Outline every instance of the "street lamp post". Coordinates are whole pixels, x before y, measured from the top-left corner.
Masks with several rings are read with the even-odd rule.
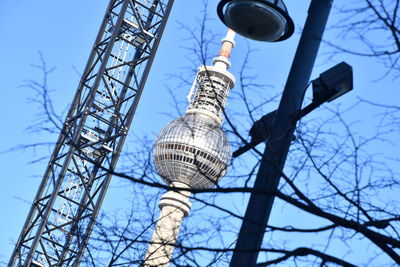
[[[308,11],[308,15],[288,78],[281,100],[264,152],[254,186],[254,191],[251,195],[230,265],[231,267],[240,266],[255,266],[274,199],[274,193],[277,189],[297,121],[293,120],[300,112],[305,92],[313,67],[331,8],[333,0],[312,0]]]

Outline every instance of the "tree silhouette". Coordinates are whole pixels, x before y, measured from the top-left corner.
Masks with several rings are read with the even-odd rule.
[[[396,145],[400,107],[373,102],[361,99],[344,110],[338,106],[330,105],[316,116],[302,119],[297,126],[295,138],[291,147],[278,192],[254,191],[252,184],[259,165],[261,153],[256,147],[243,156],[232,161],[228,174],[214,188],[205,190],[192,190],[193,211],[181,229],[170,264],[177,266],[225,266],[229,263],[243,215],[249,193],[274,194],[277,199],[274,209],[281,214],[286,214],[283,224],[272,223],[266,227],[266,237],[262,245],[258,266],[278,265],[327,266],[334,264],[342,266],[371,266],[383,264],[387,266],[400,264],[399,202],[396,195],[400,187],[398,173],[393,167],[400,159],[385,159],[378,147],[385,143]],[[133,266],[142,264],[150,238],[158,217],[157,203],[162,193],[171,188],[161,182],[155,171],[151,152],[154,136],[136,136],[132,148],[122,156],[120,168],[112,174],[133,194],[129,208],[101,214],[98,220],[82,265],[87,266]],[[384,65],[386,74],[392,73],[397,78],[399,73],[398,59],[400,54],[398,11],[399,1],[376,1],[362,0],[341,8],[333,31],[339,30],[342,38],[364,44],[363,50],[353,50],[344,42],[327,40],[328,44],[335,49],[335,53],[347,53],[379,59]],[[224,112],[225,120],[224,129],[228,134],[234,150],[249,141],[248,132],[254,122],[260,118],[279,96],[275,95],[266,97],[262,92],[267,85],[259,83],[249,67],[255,51],[248,47],[247,53],[242,56],[242,65],[236,76],[238,82],[230,98],[230,104]],[[209,16],[205,11],[196,28],[180,25],[187,36],[188,48],[186,52],[196,59],[187,74],[170,74],[169,78],[179,85],[190,89],[196,66],[210,62],[216,42],[219,37],[209,27]],[[26,85],[42,97],[35,101],[41,108],[37,122],[29,128],[33,130],[54,132],[60,125],[60,116],[54,110],[48,93],[47,78],[51,73],[41,56],[41,63],[38,67],[43,73],[43,81],[29,81]],[[360,131],[356,122],[348,114],[356,112],[360,106],[376,108],[377,125],[371,125],[367,133]],[[173,95],[173,105],[180,114],[184,105],[177,96]],[[384,36],[385,44],[373,42],[376,30]],[[42,144],[19,146],[24,149]],[[242,107],[240,113],[231,107]],[[359,247],[368,252],[359,253]]]

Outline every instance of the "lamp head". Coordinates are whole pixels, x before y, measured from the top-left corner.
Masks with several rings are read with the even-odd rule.
[[[289,16],[286,8],[282,0],[221,0],[217,8],[218,16],[225,25],[244,37],[260,41],[275,42],[284,40],[290,37],[293,33],[294,29],[294,25],[292,20]]]
[[[313,91],[313,102],[320,102],[324,101],[330,102],[353,89],[353,78],[352,67],[344,62],[342,62],[324,72],[316,79],[312,81]]]

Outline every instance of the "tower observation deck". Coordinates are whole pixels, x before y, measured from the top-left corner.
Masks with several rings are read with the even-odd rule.
[[[115,168],[130,126],[174,0],[111,0],[109,4],[80,82],[56,145],[8,265],[29,267],[46,266],[78,266],[80,262]]]

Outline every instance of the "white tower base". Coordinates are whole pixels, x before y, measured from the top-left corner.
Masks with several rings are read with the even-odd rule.
[[[190,191],[169,191],[161,197],[159,206],[161,210],[159,218],[157,222],[156,228],[153,234],[152,239],[147,251],[145,260],[143,265],[147,267],[150,266],[156,266],[167,267],[169,264],[174,248],[174,247],[183,218],[184,217],[188,216],[191,207],[191,203],[189,199]],[[173,182],[171,186],[179,188],[189,188],[187,185],[179,182]]]

